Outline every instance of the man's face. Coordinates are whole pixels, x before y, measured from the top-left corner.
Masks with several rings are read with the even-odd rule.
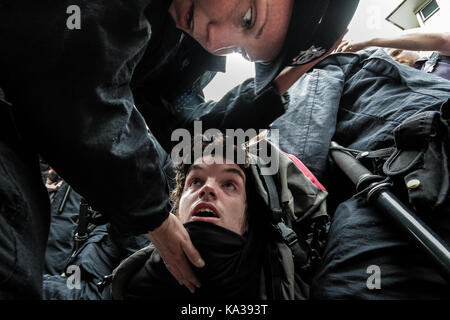
[[[182,223],[193,221],[202,221],[212,223],[242,235],[247,231],[246,214],[246,203],[245,174],[237,164],[215,164],[213,156],[207,156],[194,162],[186,178],[184,189],[180,200],[178,214]]]
[[[174,0],[169,10],[178,28],[190,35],[204,47],[209,52],[216,55],[223,55],[238,51],[247,59],[251,61],[272,61],[281,50],[287,32],[292,10],[293,0]]]
[[[412,67],[414,67],[414,66],[416,62],[420,57],[416,52],[412,51],[405,50],[399,49],[388,49],[387,51],[390,56],[396,61],[402,64]]]

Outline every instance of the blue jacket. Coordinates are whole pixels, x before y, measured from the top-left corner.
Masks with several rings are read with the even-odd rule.
[[[415,246],[392,222],[369,205],[360,197],[354,197],[355,187],[338,169],[331,165],[328,158],[330,141],[334,140],[343,146],[360,150],[374,150],[394,146],[393,129],[410,116],[426,110],[437,110],[450,99],[450,82],[395,62],[382,50],[361,52],[357,54],[339,54],[330,56],[304,77],[290,90],[291,100],[287,112],[273,123],[272,127],[280,130],[280,148],[298,156],[324,184],[329,192],[329,212],[332,220],[321,264],[317,271],[311,289],[311,299],[450,299],[447,282],[437,271],[432,261]],[[421,219],[448,244],[450,240],[450,217],[447,212],[438,212],[434,214],[422,213]],[[380,271],[381,290],[368,286],[374,269]]]
[[[307,165],[320,181],[328,183],[327,165],[330,142],[333,140],[346,147],[363,150],[373,150],[393,146],[394,141],[392,132],[395,127],[411,115],[426,110],[439,110],[440,106],[450,99],[450,82],[395,62],[383,50],[365,51],[358,54],[334,54],[316,66],[314,70],[303,76],[289,91],[291,101],[285,114],[278,118],[270,127],[280,129],[280,145],[282,149],[295,155]]]

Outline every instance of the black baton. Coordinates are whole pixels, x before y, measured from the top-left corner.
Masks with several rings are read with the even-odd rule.
[[[419,246],[425,249],[443,272],[443,276],[450,284],[450,252],[443,241],[431,230],[394,195],[390,190],[391,184],[382,177],[374,175],[349,153],[344,150],[337,143],[331,142],[331,155],[337,165],[350,179],[356,186],[366,186],[365,190],[367,194],[367,201],[396,221],[398,225],[404,229]]]

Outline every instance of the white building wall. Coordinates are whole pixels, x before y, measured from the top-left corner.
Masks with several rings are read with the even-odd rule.
[[[349,26],[349,32],[345,38],[355,41],[361,41],[376,37],[391,36],[400,32],[401,30],[384,19],[404,0],[361,0],[353,20]]]
[[[426,21],[423,23],[422,19],[418,16],[419,23],[427,28],[436,31],[436,32],[441,31],[446,31],[450,32],[450,0],[436,0],[441,10],[438,11]]]

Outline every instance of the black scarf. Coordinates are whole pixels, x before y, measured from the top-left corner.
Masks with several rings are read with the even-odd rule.
[[[202,222],[190,222],[185,225],[194,245],[200,253],[206,264],[204,268],[193,268],[202,286],[196,290],[195,294],[191,294],[184,286],[180,286],[174,278],[170,275],[157,251],[153,250],[146,262],[130,280],[125,292],[125,299],[190,300],[253,299],[258,298],[263,257],[266,242],[263,231],[254,224],[246,235],[242,236],[229,230],[210,223]]]

